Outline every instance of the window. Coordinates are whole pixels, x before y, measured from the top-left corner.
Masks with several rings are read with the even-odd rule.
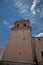
[[[23,25],[26,26],[26,24]]]
[[[24,31],[23,30],[23,32],[24,32]]]
[[[22,39],[25,40],[25,37]]]
[[[41,53],[42,58],[43,60],[43,50]]]
[[[41,41],[40,37],[38,40]]]
[[[21,55],[21,52],[18,54]]]
[[[17,27],[19,27],[19,24],[17,24]]]

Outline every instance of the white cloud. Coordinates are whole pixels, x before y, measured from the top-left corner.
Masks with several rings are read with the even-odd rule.
[[[9,25],[9,23],[5,20],[2,22],[6,25]]]
[[[36,13],[35,9],[37,2],[37,0],[34,0],[32,5],[31,6],[31,10],[33,15],[37,14]]]
[[[17,13],[19,13],[23,16],[21,17],[25,17],[26,16],[27,18],[29,13],[28,10],[30,6],[28,5],[26,4],[28,3],[24,3],[20,0],[15,0],[14,2],[15,4],[14,5],[17,9],[18,7]]]
[[[4,24],[9,28],[13,27],[13,25],[12,25],[5,20],[4,19],[3,24]]]
[[[41,33],[40,33],[34,36],[37,37],[42,37],[43,36],[43,32]]]
[[[8,25],[8,28],[12,28],[14,26],[12,25]]]
[[[18,10],[21,14],[27,12],[28,6],[27,6],[21,2],[20,1],[16,1],[18,2],[15,2],[15,4],[18,8]]]
[[[37,9],[37,13],[39,13],[40,17],[43,17],[43,6],[39,7],[42,9]]]
[[[32,6],[31,4],[31,8],[32,14],[36,15],[34,14],[36,14],[35,10],[36,4],[36,0],[34,0]]]
[[[41,17],[40,15],[41,18],[43,15],[43,4],[39,7],[41,7],[40,13]]]
[[[31,6],[31,10],[33,15],[37,14],[36,13],[35,8],[38,2],[40,2],[40,0],[33,0],[33,2]]]

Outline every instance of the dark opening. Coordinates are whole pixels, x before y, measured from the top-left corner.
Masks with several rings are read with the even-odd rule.
[[[18,54],[21,55],[21,52]]]
[[[19,24],[16,25],[19,27]]]
[[[25,37],[22,39],[25,40]]]
[[[26,26],[26,24],[23,25]]]
[[[40,37],[38,40],[41,41]]]
[[[43,60],[43,50],[41,53],[42,58]]]
[[[24,31],[23,30],[23,32],[24,32]]]

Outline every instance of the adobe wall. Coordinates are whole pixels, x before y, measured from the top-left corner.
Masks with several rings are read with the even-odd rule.
[[[33,45],[35,53],[34,53],[36,56],[37,60],[40,65],[42,65],[43,64],[43,61],[41,52],[43,52],[43,37],[33,37],[32,40]],[[42,64],[41,64],[41,63],[42,63]]]
[[[2,60],[9,61],[19,62],[32,63],[33,62],[33,58],[32,47],[32,41],[31,43],[32,38],[31,33],[31,29],[30,22],[27,20],[28,21],[24,20],[20,20],[22,21],[15,22],[15,26],[11,29],[11,32],[10,37],[7,44],[5,52]],[[24,25],[25,23],[26,25],[27,26]],[[19,25],[18,26],[18,24],[19,24]],[[29,63],[29,65],[30,65],[30,64]]]

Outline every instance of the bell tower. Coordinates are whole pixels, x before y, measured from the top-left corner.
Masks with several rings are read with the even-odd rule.
[[[31,34],[32,36],[31,31],[30,21],[28,20],[19,20],[14,23],[14,27],[10,29],[12,30],[11,31],[9,39],[6,47],[5,52],[3,56],[2,60],[7,61],[21,62],[25,62],[23,63],[27,62],[25,63],[32,62],[33,62],[32,48],[32,42],[31,41],[32,37]]]

